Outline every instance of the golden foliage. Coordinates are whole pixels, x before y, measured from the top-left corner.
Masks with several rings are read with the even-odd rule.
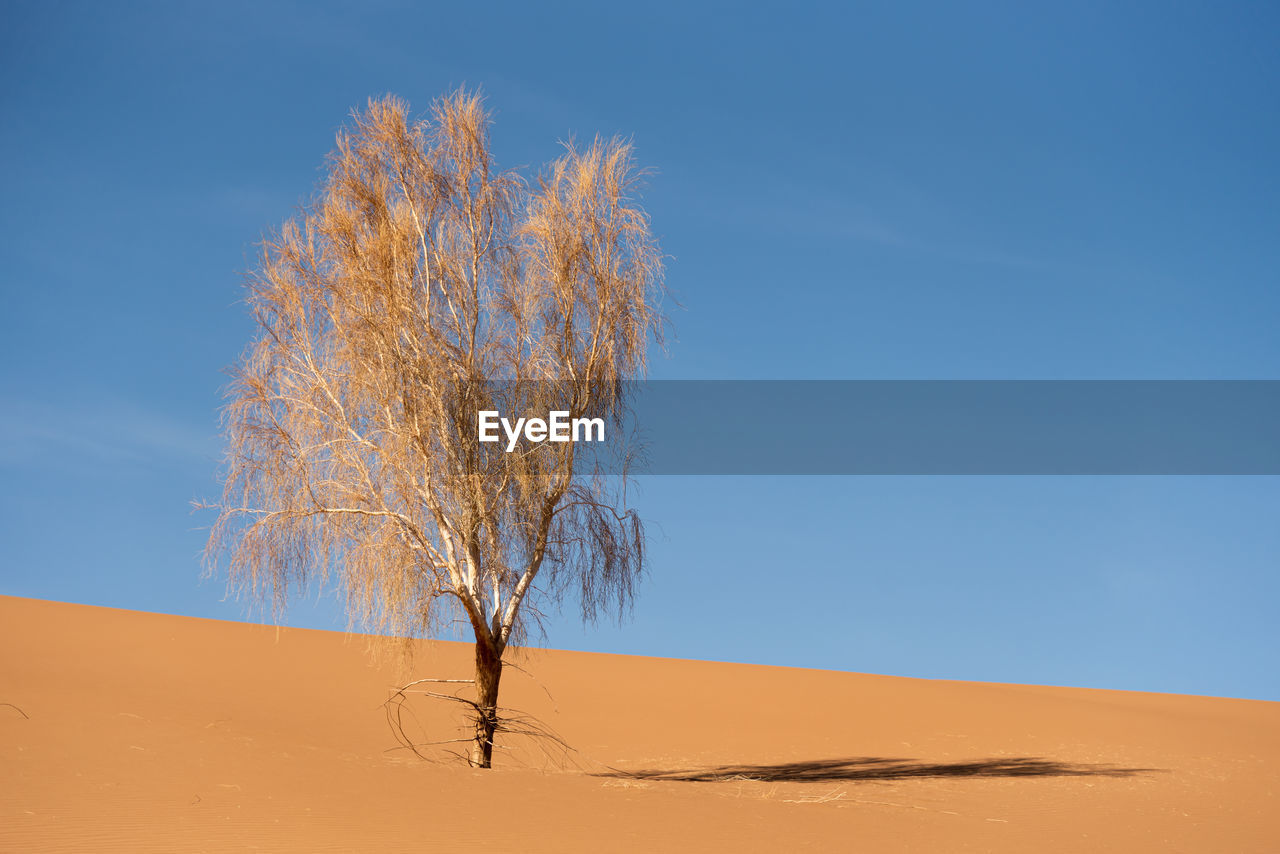
[[[490,151],[490,117],[475,93],[460,91],[436,101],[427,120],[411,119],[406,103],[391,96],[370,102],[339,135],[320,194],[267,240],[248,284],[248,303],[261,329],[233,375],[224,421],[228,448],[220,513],[208,543],[211,565],[226,557],[233,584],[281,607],[291,590],[313,579],[338,581],[353,619],[376,631],[403,636],[429,634],[459,618],[469,625],[487,660],[521,640],[540,596],[576,595],[586,618],[628,604],[645,556],[640,519],[620,502],[619,479],[584,469],[572,443],[510,453],[476,440],[476,410],[526,411],[548,403],[620,423],[629,380],[643,375],[649,340],[662,340],[662,265],[648,218],[634,199],[639,176],[629,144],[614,138],[567,150],[534,182],[497,168]]]

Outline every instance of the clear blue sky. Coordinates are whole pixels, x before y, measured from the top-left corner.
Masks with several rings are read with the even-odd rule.
[[[0,146],[5,178],[0,201],[0,593],[187,614],[242,619],[247,611],[198,574],[207,516],[188,512],[191,498],[215,496],[219,386],[253,331],[238,299],[255,240],[312,191],[337,126],[371,95],[394,91],[420,108],[456,84],[482,85],[498,118],[494,142],[503,163],[538,165],[569,135],[628,133],[656,174],[646,197],[680,301],[678,340],[652,374],[664,378],[1280,379],[1280,15],[1275,4],[891,4],[658,6],[413,4],[6,4],[0,12]],[[925,676],[1279,698],[1280,481],[1264,477],[1023,477],[703,478],[645,478],[640,507],[652,522],[654,563],[631,623],[584,630],[569,614],[550,625],[550,646]],[[292,624],[342,628],[335,604],[327,600],[295,606]]]

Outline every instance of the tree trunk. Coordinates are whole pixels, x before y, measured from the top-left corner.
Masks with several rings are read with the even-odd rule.
[[[495,652],[491,644],[483,640],[476,640],[476,671],[475,680],[478,707],[475,717],[475,731],[470,763],[473,767],[490,768],[491,764],[494,736],[497,725],[497,700],[502,668],[501,654]]]

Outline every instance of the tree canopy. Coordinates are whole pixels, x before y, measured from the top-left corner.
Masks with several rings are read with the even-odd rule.
[[[427,118],[413,119],[405,102],[393,97],[372,100],[339,134],[318,195],[266,240],[248,283],[248,302],[259,330],[233,373],[223,418],[227,447],[219,516],[211,533],[209,556],[216,566],[225,557],[232,584],[280,607],[294,589],[316,579],[338,581],[353,620],[373,630],[406,637],[430,635],[459,620],[469,626],[476,642],[476,732],[472,763],[490,763],[503,652],[524,640],[544,600],[577,599],[585,619],[629,607],[645,558],[643,525],[623,499],[625,482],[586,465],[574,442],[513,449],[477,440],[477,411],[564,411],[622,422],[630,380],[644,375],[649,344],[663,338],[662,257],[636,194],[640,177],[630,144],[618,138],[571,145],[535,179],[497,168],[490,150],[490,119],[478,94],[460,90],[435,102]]]

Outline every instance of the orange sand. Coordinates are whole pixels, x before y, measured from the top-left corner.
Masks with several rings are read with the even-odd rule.
[[[1280,841],[1280,703],[1172,695],[924,680],[834,672],[554,651],[529,651],[504,677],[502,701],[551,725],[576,751],[551,757],[524,740],[507,738],[493,771],[423,761],[397,747],[381,707],[391,685],[409,678],[394,658],[378,663],[359,637],[0,597],[0,705],[0,743],[0,851],[846,851],[1278,851]],[[471,651],[463,644],[423,643],[411,676],[468,678]],[[425,739],[455,736],[456,708],[419,697],[411,701]]]

